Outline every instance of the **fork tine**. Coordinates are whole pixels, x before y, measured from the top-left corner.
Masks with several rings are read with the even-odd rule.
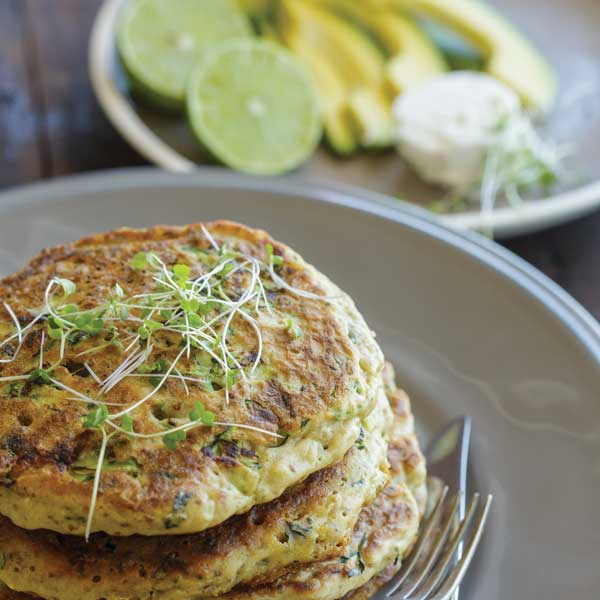
[[[436,566],[423,587],[416,596],[412,597],[411,600],[427,600],[430,596],[437,588],[449,565],[455,553],[458,546],[464,537],[467,528],[475,512],[480,498],[479,494],[474,494],[467,510],[466,516],[460,523],[459,527],[450,540]],[[416,589],[416,586],[411,592],[406,594],[405,598],[410,597],[410,593]],[[452,525],[452,517],[448,520]]]
[[[409,598],[414,591],[419,587],[430,571],[442,550],[454,521],[454,517],[461,499],[461,494],[457,494],[453,497],[450,509],[445,516],[445,521],[436,535],[425,564],[419,564],[419,573],[414,581],[410,582],[410,586],[406,590],[402,590],[402,598]]]
[[[446,485],[441,492],[434,508],[424,524],[421,532],[406,563],[402,567],[396,576],[389,585],[390,587],[384,595],[388,598],[394,594],[400,587],[413,570],[419,556],[435,525],[443,507],[449,489]]]
[[[453,594],[462,581],[475,554],[483,533],[493,499],[492,495],[488,495],[487,499],[481,514],[474,526],[465,553],[455,568],[451,571],[446,580],[437,593],[431,600],[450,600]]]

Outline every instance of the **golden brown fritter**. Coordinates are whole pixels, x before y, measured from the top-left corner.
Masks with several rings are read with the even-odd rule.
[[[365,422],[365,433],[341,463],[312,475],[303,483],[269,504],[254,507],[248,514],[233,518],[216,528],[192,535],[156,538],[143,537],[117,538],[96,534],[88,546],[79,538],[48,532],[33,532],[17,528],[7,520],[0,522],[0,551],[5,557],[5,568],[0,577],[15,588],[38,592],[48,598],[94,600],[98,598],[116,599],[126,597],[132,600],[152,597],[186,599],[192,597],[202,598],[218,589],[225,591],[237,584],[232,597],[258,597],[279,588],[267,583],[279,577],[283,597],[321,597],[313,584],[302,583],[304,575],[328,588],[344,591],[358,586],[386,564],[393,561],[411,539],[414,522],[418,521],[423,507],[413,497],[423,497],[424,461],[415,439],[409,404],[394,401],[403,393],[388,385],[395,411],[388,454],[392,464],[394,481],[372,505],[360,512],[360,524],[356,526],[360,503],[366,501],[365,490],[370,487],[368,477],[374,470],[372,456],[382,451],[374,435],[381,426],[377,408]],[[361,545],[361,558],[365,568],[361,572],[355,554],[357,544]],[[326,564],[308,568],[300,565],[321,560]],[[246,586],[238,585],[251,579],[252,583]],[[384,418],[390,422],[387,411],[383,411]]]
[[[334,600],[341,598],[348,600],[364,600],[384,584],[401,565],[402,560],[410,551],[414,543],[425,506],[426,494],[426,483],[425,462],[413,433],[401,433],[411,429],[412,418],[407,422],[404,415],[410,414],[410,406],[404,393],[396,389],[390,379],[394,372],[389,368],[387,374],[388,388],[392,395],[392,405],[395,410],[396,424],[388,452],[392,475],[390,483],[377,497],[374,502],[363,510],[353,533],[351,542],[336,556],[327,561],[311,564],[302,564],[269,576],[268,580],[260,579],[238,586],[229,593],[218,597],[224,600]],[[218,600],[199,596],[192,596],[192,600]]]
[[[371,502],[388,481],[387,438],[385,431],[391,417],[387,400],[385,396],[375,409],[363,422],[363,432],[341,462],[315,473],[271,502],[255,506],[246,514],[233,517],[216,527],[199,533],[179,536],[139,536],[119,537],[95,534],[87,544],[83,538],[42,530],[35,531],[18,528],[7,519],[0,517],[0,551],[5,557],[5,570],[0,570],[0,579],[17,588],[67,600],[126,597],[134,589],[136,599],[159,597],[186,600],[191,593],[213,595],[225,592],[237,584],[305,560],[322,560],[336,554],[338,547],[347,544],[363,507]]]
[[[119,433],[108,441],[92,528],[115,535],[196,533],[281,495],[285,489],[342,458],[360,434],[360,417],[372,411],[380,387],[382,355],[371,333],[349,298],[289,248],[274,241],[265,233],[226,221],[199,225],[110,232],[42,252],[24,270],[0,281],[0,342],[18,334],[13,315],[26,334],[0,346],[0,509],[21,528],[43,528],[82,536],[85,530],[102,438],[99,426],[114,434],[97,403],[103,403],[110,418],[147,396],[151,396],[130,414],[131,422],[115,420],[116,425],[146,435],[162,433],[216,415],[216,421],[238,425],[234,427],[201,424],[187,431],[187,439],[135,438]],[[179,286],[200,296],[198,279],[215,268],[222,270],[208,280],[212,300],[184,304]],[[189,316],[197,324],[188,357],[182,323]],[[117,368],[136,358],[143,361],[124,379],[116,375]],[[218,329],[234,312],[225,341],[229,354],[222,354],[224,342]],[[43,294],[54,277],[75,282],[77,288],[60,281],[54,284],[47,304]],[[148,253],[156,255],[165,265],[162,271]],[[45,316],[27,329],[40,310]],[[48,316],[49,307],[61,316]],[[147,253],[139,265],[139,252]],[[251,270],[258,264],[258,278]],[[242,427],[260,428],[264,433]]]

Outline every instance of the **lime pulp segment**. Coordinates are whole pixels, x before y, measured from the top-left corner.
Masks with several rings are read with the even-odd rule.
[[[200,142],[220,161],[238,170],[256,174],[275,174],[288,171],[300,165],[313,152],[321,137],[321,113],[316,91],[311,77],[300,63],[286,50],[270,42],[250,39],[224,43],[194,69],[190,77],[187,100],[190,123]]]

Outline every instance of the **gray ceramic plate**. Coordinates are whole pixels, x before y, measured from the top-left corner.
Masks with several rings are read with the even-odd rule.
[[[478,212],[465,212],[444,217],[446,223],[459,228],[492,228],[497,236],[510,236],[541,229],[585,214],[600,206],[600,181],[593,181],[600,176],[600,38],[597,33],[600,22],[600,2],[593,0],[491,0],[540,47],[559,73],[561,84],[560,98],[548,125],[549,135],[559,141],[572,143],[573,149],[571,183],[557,190],[552,197],[527,202],[518,207],[500,207],[490,215],[483,215]],[[90,42],[89,63],[91,80],[100,104],[119,132],[149,161],[171,171],[190,172],[206,161],[183,119],[166,117],[131,101],[115,49],[115,34],[119,11],[127,0],[106,0],[98,14]],[[323,149],[302,169],[301,174],[325,181],[349,183],[424,205],[440,198],[440,191],[424,185],[393,152],[386,154],[365,154],[349,160],[338,160]]]
[[[230,218],[265,228],[292,245],[351,294],[375,331],[389,359],[396,365],[401,383],[411,394],[423,440],[450,418],[464,413],[473,417],[472,486],[496,496],[491,525],[461,598],[472,600],[565,600],[598,600],[600,535],[597,516],[600,503],[600,327],[574,300],[538,272],[493,243],[451,231],[429,219],[424,212],[363,191],[317,186],[294,180],[261,180],[210,170],[184,177],[144,169],[95,175],[40,184],[0,195],[0,272],[7,273],[21,266],[40,248],[115,227],[180,224],[203,219]]]

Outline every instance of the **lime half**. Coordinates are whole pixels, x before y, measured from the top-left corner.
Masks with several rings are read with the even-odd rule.
[[[317,94],[311,77],[301,64],[286,50],[272,42],[249,39],[222,44],[192,71],[189,82],[187,101],[190,123],[201,144],[220,161],[237,170],[257,174],[275,174],[288,171],[298,166],[313,152],[321,137],[321,116]]]
[[[213,46],[226,40],[252,36],[251,23],[234,0],[130,0],[121,17],[118,34],[118,44],[119,52],[133,90],[155,104],[167,109],[182,109],[185,105],[185,92],[188,76],[193,67]]]

